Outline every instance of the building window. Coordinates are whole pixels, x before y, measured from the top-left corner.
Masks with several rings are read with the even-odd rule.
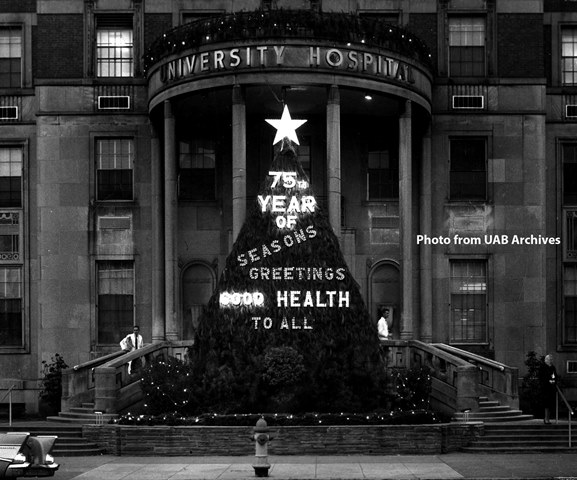
[[[577,28],[563,28],[561,31],[561,57],[562,83],[565,85],[573,85],[577,84]]]
[[[134,267],[132,261],[100,261],[98,265],[98,344],[116,344],[123,335],[123,332],[131,331],[134,321]]]
[[[565,343],[572,344],[577,344],[577,264],[564,265],[563,291],[564,293],[564,323]]]
[[[450,343],[485,343],[487,339],[487,268],[486,260],[454,260],[450,262],[451,276],[451,302],[450,309],[451,313],[450,338]]]
[[[216,197],[216,147],[215,142],[211,139],[195,139],[189,142],[183,141],[179,143],[179,197],[184,200],[214,200]]]
[[[2,27],[0,30],[0,88],[20,88],[22,85],[22,29],[19,27]]]
[[[450,199],[467,201],[472,200],[486,200],[487,190],[486,139],[477,137],[450,138]]]
[[[22,267],[0,267],[0,347],[23,347],[23,337],[22,284]]]
[[[563,185],[563,205],[577,205],[577,143],[565,143],[561,145]]]
[[[21,147],[9,147],[7,148],[0,148],[0,207],[5,208],[15,208],[22,207],[22,174],[23,152]]]
[[[97,77],[132,77],[134,73],[134,53],[133,36],[132,15],[104,15],[96,17],[96,51]]]
[[[449,76],[454,77],[464,77],[485,76],[486,65],[485,56],[485,19],[481,17],[454,17],[449,19]]]
[[[97,184],[97,199],[102,201],[121,200],[133,200],[133,177],[134,155],[134,146],[133,139],[121,138],[96,139]]]
[[[399,161],[396,157],[392,158],[390,150],[374,150],[368,152],[367,188],[368,200],[383,200],[381,199],[399,198]]]

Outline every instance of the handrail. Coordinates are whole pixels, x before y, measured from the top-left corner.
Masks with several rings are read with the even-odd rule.
[[[5,396],[9,396],[9,425],[11,428],[12,424],[12,393],[13,389],[17,386],[14,383],[7,391],[4,396],[0,399],[0,403],[1,402],[7,397]]]
[[[507,366],[501,363],[461,349],[445,344],[440,344],[436,343],[431,345],[433,345],[444,350],[449,351],[458,356],[465,356],[476,362],[504,371]]]
[[[91,368],[95,366],[98,366],[114,359],[126,353],[122,351],[117,351],[88,361],[74,366],[72,369],[75,370],[79,370],[85,368]]]
[[[557,402],[556,409],[556,424],[559,420],[559,413],[558,402],[559,397],[560,395],[567,408],[569,413],[568,418],[568,445],[570,449],[572,446],[572,432],[571,434],[572,426],[572,417],[574,414],[574,412],[564,395],[557,384],[556,385],[557,394],[556,401]]]
[[[0,402],[4,400],[9,393],[16,387],[16,384],[12,385],[6,392],[5,394],[1,399],[0,397]]]

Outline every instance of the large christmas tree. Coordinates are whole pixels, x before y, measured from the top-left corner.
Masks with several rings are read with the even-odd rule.
[[[329,412],[374,410],[383,404],[385,374],[375,325],[371,321],[357,285],[346,265],[337,239],[322,208],[317,203],[308,180],[297,158],[295,128],[285,130],[286,124],[277,126],[278,147],[269,172],[228,257],[217,288],[200,319],[192,352],[195,383],[196,411],[239,412]],[[283,120],[287,115],[290,122],[303,122],[290,119],[286,106]]]

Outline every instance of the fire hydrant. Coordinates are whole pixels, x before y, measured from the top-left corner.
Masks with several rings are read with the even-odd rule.
[[[273,439],[269,434],[269,428],[263,416],[257,422],[253,432],[254,434],[252,438],[255,443],[255,461],[253,465],[255,472],[255,476],[260,477],[268,477],[268,472],[271,466],[268,461],[268,442]]]

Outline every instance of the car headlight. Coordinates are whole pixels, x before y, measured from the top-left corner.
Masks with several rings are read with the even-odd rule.
[[[45,458],[45,462],[46,464],[50,464],[54,463],[54,459],[50,454],[46,454]]]
[[[25,455],[20,452],[16,454],[16,455],[12,461],[13,464],[17,464],[26,463],[27,461],[27,459]]]

